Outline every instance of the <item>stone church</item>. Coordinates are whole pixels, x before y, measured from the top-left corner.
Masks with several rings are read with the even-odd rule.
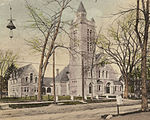
[[[119,95],[123,93],[123,85],[119,80],[117,76],[117,74],[113,68],[110,64],[106,64],[102,65],[98,64],[101,58],[100,54],[93,55],[93,51],[95,48],[94,44],[93,44],[96,38],[96,32],[95,28],[96,28],[94,19],[88,20],[86,16],[88,14],[87,13],[82,2],[81,2],[77,11],[75,19],[71,23],[72,25],[70,29],[70,46],[72,49],[72,51],[70,55],[69,65],[63,69],[59,74],[58,70],[57,69],[56,84],[56,95],[60,95],[81,96],[84,94],[86,100],[86,97],[90,97],[92,96],[97,98],[102,97],[112,98],[113,97],[117,95]],[[17,97],[26,96],[32,96],[37,95],[37,90],[38,82],[37,80],[38,74],[34,67],[30,64],[31,65],[28,65],[18,69],[16,73],[12,76],[8,82],[8,96],[13,96]],[[53,95],[53,89],[52,78],[44,78],[42,91],[44,95]]]
[[[82,91],[84,91],[84,96],[94,96],[92,97],[104,96],[108,97],[115,96],[122,93],[123,86],[121,82],[120,83],[117,77],[117,73],[114,70],[111,65],[99,65],[98,63],[100,59],[100,55],[98,54],[93,56],[93,52],[95,48],[94,44],[93,44],[96,38],[95,21],[94,19],[88,20],[86,16],[88,14],[87,13],[82,2],[81,2],[78,9],[76,14],[76,18],[72,21],[72,26],[70,29],[70,35],[71,37],[70,42],[70,46],[73,50],[72,54],[70,55],[69,70],[69,75],[70,95],[77,96],[82,96]],[[91,67],[93,67],[92,71],[91,70]],[[91,76],[91,72],[92,72],[92,78]],[[84,90],[83,87],[83,85],[84,86]],[[84,81],[84,85],[83,84]]]

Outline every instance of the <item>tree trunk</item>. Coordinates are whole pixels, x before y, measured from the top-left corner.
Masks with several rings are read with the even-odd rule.
[[[124,98],[127,99],[128,97],[128,79],[125,75],[124,79],[125,81],[125,87],[124,94]]]
[[[143,111],[147,111],[148,109],[148,105],[147,94],[147,90],[146,83],[147,79],[146,66],[146,47],[144,44],[144,48],[142,50],[142,57],[141,66],[141,70],[142,74],[141,72],[142,84],[142,97],[141,110]]]

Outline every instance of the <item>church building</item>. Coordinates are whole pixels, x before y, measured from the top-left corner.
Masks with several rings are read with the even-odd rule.
[[[123,84],[119,81],[117,72],[116,72],[110,64],[98,64],[101,59],[101,54],[95,54],[94,50],[95,52],[96,47],[94,43],[96,39],[96,30],[95,21],[93,18],[90,20],[87,19],[87,13],[82,2],[81,2],[77,11],[75,19],[72,21],[70,31],[70,48],[72,48],[72,51],[69,56],[70,57],[69,64],[60,72],[59,73],[57,68],[56,83],[56,95],[59,96],[69,95],[72,96],[84,96],[85,98],[89,97],[93,97],[97,98],[104,97],[110,98],[114,97],[123,93]],[[38,91],[38,79],[37,81],[38,74],[37,70],[31,64],[20,68],[13,74],[8,82],[8,96],[18,97],[27,96],[33,96],[37,95]],[[43,80],[42,93],[45,95],[53,95],[53,85],[52,78],[44,78]]]
[[[90,96],[88,97],[94,96],[92,97],[104,96],[108,97],[111,96],[115,96],[119,94],[122,94],[122,90],[123,86],[121,82],[120,83],[117,77],[117,74],[112,67],[112,66],[107,64],[103,65],[99,65],[98,63],[100,60],[100,55],[94,53],[95,49],[96,49],[94,43],[96,39],[96,30],[95,21],[93,18],[90,20],[87,19],[87,13],[82,2],[81,2],[78,9],[77,8],[76,18],[72,21],[72,25],[70,29],[70,35],[71,37],[70,42],[70,46],[72,49],[72,53],[70,54],[69,71],[69,75],[70,95],[77,96],[82,96],[84,95],[85,97]]]

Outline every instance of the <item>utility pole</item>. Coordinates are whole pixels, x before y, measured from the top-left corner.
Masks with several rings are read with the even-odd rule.
[[[55,84],[55,50],[53,53],[53,87],[54,99],[54,104],[56,104],[56,97]]]
[[[0,99],[2,99],[2,95],[3,91],[2,86],[3,88],[2,81],[2,76],[0,76],[0,84],[1,82],[0,89]]]
[[[84,102],[84,57],[83,52],[81,58],[82,56],[82,98]]]

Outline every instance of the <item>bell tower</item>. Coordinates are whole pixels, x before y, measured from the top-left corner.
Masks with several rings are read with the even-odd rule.
[[[82,96],[82,60],[84,60],[84,65],[86,68],[89,64],[90,66],[91,58],[91,54],[93,50],[93,43],[95,39],[95,22],[93,18],[90,20],[87,19],[87,13],[82,2],[80,2],[80,4],[77,10],[76,14],[76,18],[72,21],[70,31],[70,37],[71,35],[70,42],[70,46],[72,50],[72,54],[70,54],[70,61],[69,65],[70,77],[70,95],[78,96]],[[87,70],[84,75],[85,83],[86,85],[86,81],[88,78]],[[86,91],[85,89],[85,93],[86,95]]]

